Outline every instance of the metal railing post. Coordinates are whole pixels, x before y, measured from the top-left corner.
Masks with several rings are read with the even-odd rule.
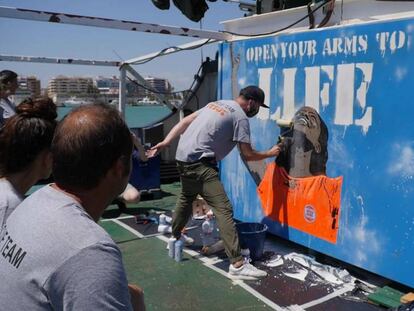
[[[125,121],[125,116],[126,102],[127,98],[126,97],[126,69],[124,65],[121,65],[119,69],[120,70],[119,83],[119,94],[118,109]]]

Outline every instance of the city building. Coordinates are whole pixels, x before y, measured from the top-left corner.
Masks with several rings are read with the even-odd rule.
[[[29,76],[25,77],[23,76],[19,76],[18,79],[19,89],[22,90],[22,94],[29,94],[29,96],[36,97],[41,95],[41,82],[34,76]]]
[[[92,78],[84,77],[73,77],[59,76],[53,78],[49,81],[48,88],[48,93],[49,97],[53,97],[57,95],[74,96],[98,93],[94,86]]]
[[[118,95],[119,93],[119,79],[115,76],[109,78],[100,76],[94,79],[94,84],[99,91],[100,94],[110,95]]]
[[[48,96],[54,100],[57,105],[64,105],[64,103],[69,101],[82,102],[92,102],[99,97],[99,93],[98,89],[94,86],[92,78],[86,77],[75,77],[59,76],[51,79],[48,84]]]
[[[118,95],[119,93],[119,78],[115,76],[109,77],[101,77],[101,76],[94,79],[94,84],[99,91],[100,94],[109,95]],[[127,96],[136,97],[140,96],[139,91],[139,86],[133,82],[127,80],[126,85],[127,92]]]
[[[119,78],[115,76],[109,77],[105,77],[99,76],[93,79],[86,77],[76,77],[58,76],[49,81],[47,90],[48,96],[52,98],[57,105],[74,105],[97,101],[108,103],[117,103],[119,95]],[[127,99],[127,103],[133,105],[147,105],[156,100],[154,93],[143,88],[132,81],[126,81]],[[168,80],[159,78],[147,77],[146,80],[149,89],[153,89],[161,93],[170,93],[172,88]]]
[[[145,79],[148,88],[164,94],[165,95],[172,91],[170,90],[172,89],[171,85],[167,79],[152,77],[146,77]],[[155,93],[147,89],[139,87],[142,89],[142,93],[146,96],[148,96],[152,97]]]

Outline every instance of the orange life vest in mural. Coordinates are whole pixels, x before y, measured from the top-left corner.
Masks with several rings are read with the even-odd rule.
[[[336,243],[339,224],[340,200],[342,181],[342,177],[332,178],[323,175],[300,178],[294,178],[288,175],[285,169],[276,165],[276,163],[271,163],[267,165],[265,174],[258,188],[258,192],[265,215],[273,220],[327,241],[332,243]]]

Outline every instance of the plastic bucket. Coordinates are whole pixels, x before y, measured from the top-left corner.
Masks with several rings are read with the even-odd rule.
[[[266,232],[268,228],[266,224],[256,223],[237,223],[236,228],[238,232],[240,243],[240,248],[248,248],[250,251],[250,256],[253,261],[258,260],[262,257],[264,248],[264,244],[266,236]]]

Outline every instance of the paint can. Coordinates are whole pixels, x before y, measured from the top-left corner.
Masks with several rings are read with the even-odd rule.
[[[172,222],[172,218],[164,214],[161,214],[159,217],[159,224],[162,225],[166,225],[171,223]]]
[[[241,250],[241,254],[245,262],[246,261],[250,261],[250,252],[249,248],[242,248]]]
[[[184,243],[179,238],[175,243],[175,252],[174,257],[176,262],[181,262],[182,260],[183,247]]]
[[[175,256],[175,248],[176,238],[172,237],[168,240],[168,253],[169,257],[174,258]]]
[[[167,224],[166,220],[166,216],[165,214],[161,214],[159,217],[159,225],[165,225]]]
[[[215,243],[214,234],[213,236],[214,226],[211,220],[207,219],[202,223],[202,231],[201,235],[203,246],[209,246]]]

